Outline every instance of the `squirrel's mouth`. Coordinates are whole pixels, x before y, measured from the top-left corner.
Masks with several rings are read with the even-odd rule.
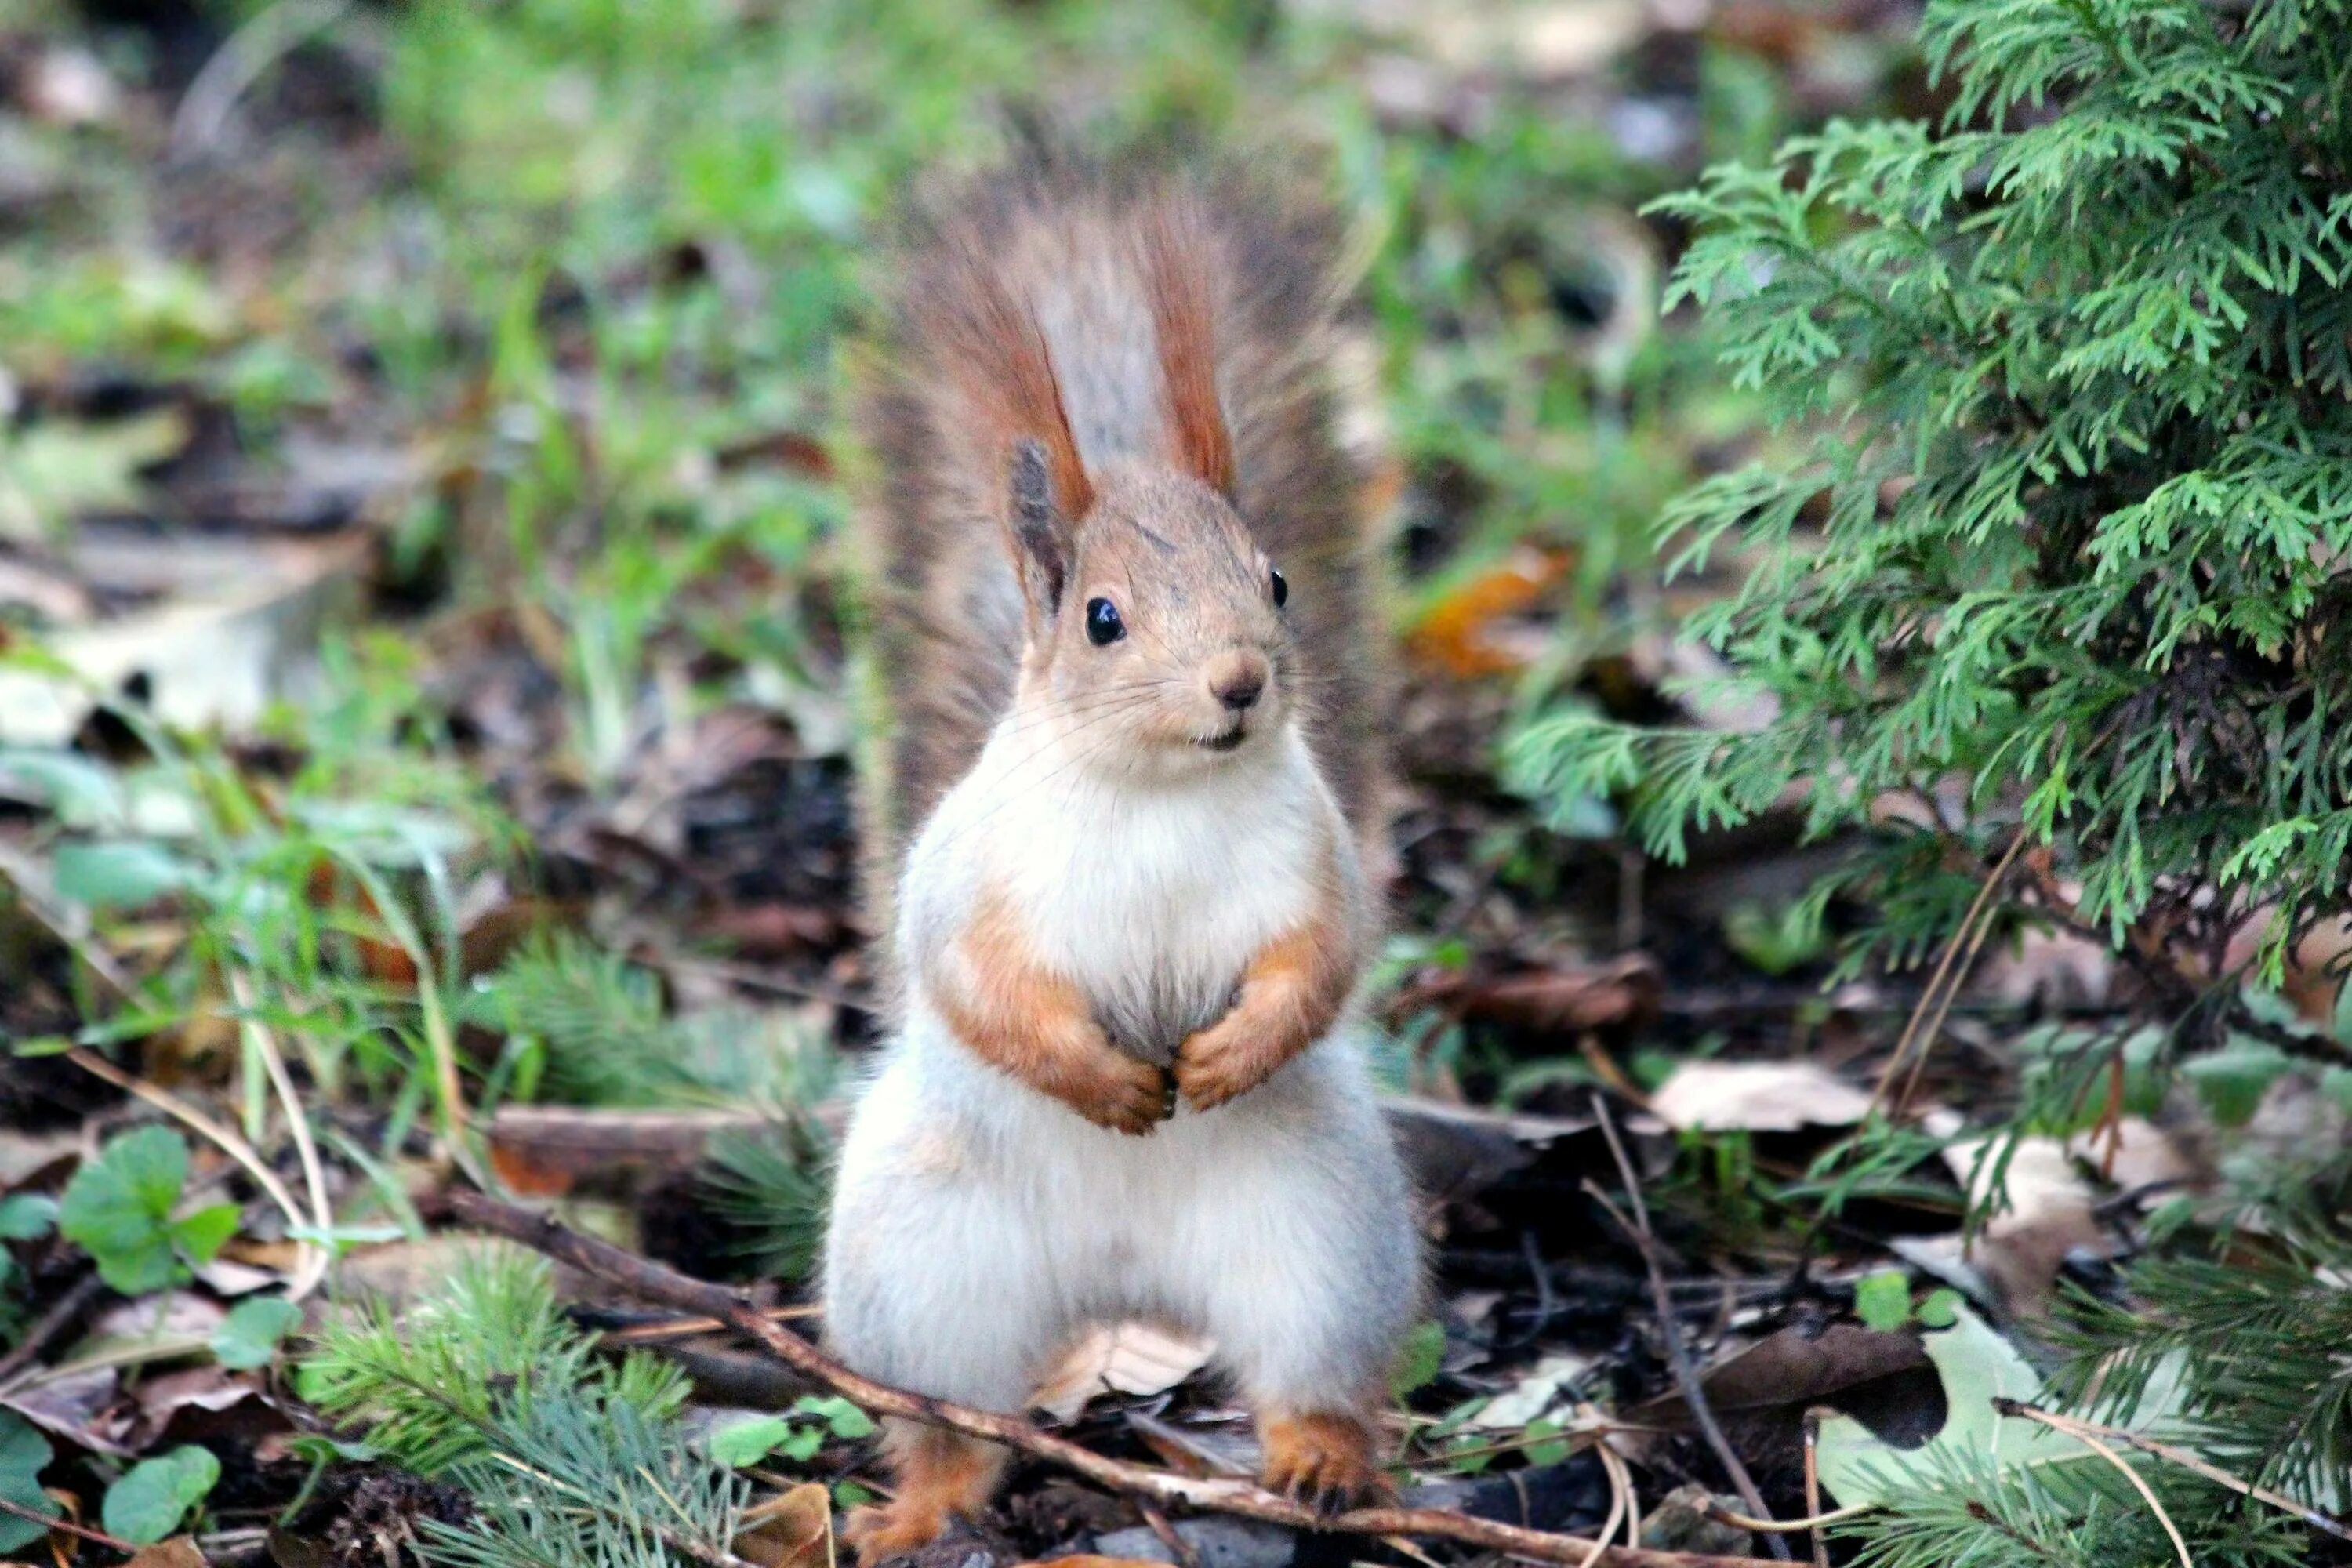
[[[1248,731],[1246,725],[1237,725],[1231,730],[1217,736],[1196,740],[1196,744],[1204,749],[1218,752],[1229,752],[1239,747],[1247,739]]]

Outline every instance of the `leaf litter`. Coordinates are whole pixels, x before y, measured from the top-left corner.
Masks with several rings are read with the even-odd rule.
[[[153,220],[139,239],[91,241],[51,212],[37,220],[79,297],[0,267],[10,426],[0,471],[0,950],[11,1186],[58,1200],[58,1229],[8,1235],[0,1342],[31,1350],[0,1373],[0,1497],[102,1525],[150,1567],[410,1560],[473,1511],[464,1487],[404,1472],[317,1413],[304,1368],[322,1325],[435,1300],[483,1245],[437,1227],[437,1192],[484,1174],[561,1205],[568,1221],[715,1278],[772,1256],[718,1201],[712,1130],[776,1133],[774,1215],[806,1220],[840,1083],[731,1069],[707,1044],[763,1018],[782,1063],[865,1047],[878,983],[856,903],[855,759],[863,726],[845,658],[843,570],[820,543],[838,501],[831,387],[761,367],[804,345],[709,342],[722,310],[823,339],[837,327],[829,223],[865,223],[913,146],[806,168],[748,220],[714,184],[618,246],[487,280],[430,261],[486,175],[595,202],[597,139],[646,110],[571,121],[571,100],[617,92],[486,20],[474,44],[513,51],[551,121],[418,121],[407,24],[354,9],[263,64],[176,165],[157,141],[195,74],[233,43],[209,21],[138,29],[44,8],[10,27],[0,198],[114,186]],[[1865,1074],[1900,1017],[1831,1005],[1784,890],[1813,866],[1790,822],[1675,872],[1627,860],[1604,803],[1540,824],[1496,767],[1515,683],[1570,682],[1595,705],[1743,729],[1759,718],[1666,619],[1738,580],[1718,562],[1662,605],[1608,529],[1645,527],[1661,475],[1726,468],[1759,437],[1734,415],[1476,447],[1446,443],[1487,390],[1446,344],[1508,362],[1513,399],[1556,374],[1606,405],[1645,356],[1687,352],[1654,309],[1655,261],[1685,237],[1629,216],[1638,198],[1689,177],[1728,104],[1690,86],[1728,49],[1784,68],[1799,97],[1768,112],[1814,118],[1873,101],[1899,69],[1906,6],[1418,8],[1286,7],[1355,44],[1313,70],[1377,107],[1381,153],[1437,167],[1380,286],[1419,289],[1412,369],[1471,386],[1459,406],[1381,392],[1417,433],[1384,477],[1404,517],[1396,949],[1379,996],[1401,1046],[1393,1119],[1430,1199],[1433,1287],[1400,1406],[1405,1487],[1503,1521],[1590,1534],[1619,1516],[1621,1467],[1651,1546],[1757,1552],[1660,1351],[1669,1331],[1697,1347],[1704,1393],[1780,1517],[1803,1514],[1800,1428],[1822,1408],[1821,1479],[1841,1502],[1882,1496],[1884,1474],[1946,1450],[2033,1458],[2063,1442],[1991,1409],[2043,1386],[2012,1337],[2085,1254],[2127,1255],[2164,1201],[2212,1184],[2163,1105],[2009,1152],[2003,1213],[1963,1226],[1988,1177],[1960,1121],[1849,1191],[1818,1163],[1874,1110]],[[1249,1442],[1199,1340],[1131,1323],[1082,1340],[1036,1402],[1090,1444],[1207,1476],[1249,1464]],[[1307,1549],[1285,1528],[1204,1514],[1163,1530],[1128,1503],[1025,1474],[981,1542],[991,1559],[1143,1560],[1272,1568]],[[835,1562],[834,1513],[871,1480],[866,1434],[845,1420],[775,1418],[731,1550],[789,1568]],[[253,1030],[282,1043],[334,1224],[289,1221],[204,1136],[80,1075],[59,1047],[99,1044],[310,1194]],[[2110,969],[2056,939],[1996,955],[1954,1030],[1994,1058],[2035,1009],[2110,1006]],[[1595,1085],[1622,1100],[1671,1263],[1672,1326],[1655,1321],[1638,1256],[1591,1194],[1617,1180],[1584,1100]],[[1557,172],[1509,166],[1496,123],[1564,122],[1607,164],[1549,226],[1491,195]],[[585,1007],[497,1008],[535,937],[561,930],[623,968],[553,960]],[[13,163],[17,121],[98,139],[85,166]],[[336,1255],[323,1321],[278,1294],[304,1245]],[[645,1304],[560,1275],[565,1302],[658,1329]],[[814,318],[793,318],[764,277],[803,264]],[[709,1354],[733,1342],[707,1324],[644,1341]],[[2248,1074],[2247,1120],[2287,1099],[2268,1068]],[[2331,1018],[2314,962],[2293,994],[2305,1021]],[[1440,291],[1462,257],[1496,289]],[[101,963],[130,991],[101,1003],[88,978]],[[1127,91],[1105,48],[1078,68]],[[551,1102],[594,1083],[623,1103]],[[1930,1308],[1948,1279],[1977,1304]],[[45,1534],[12,1515],[7,1551]]]

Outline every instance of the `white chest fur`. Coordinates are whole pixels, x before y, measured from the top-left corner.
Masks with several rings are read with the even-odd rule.
[[[1040,761],[1001,736],[940,806],[914,847],[905,885],[922,896],[906,907],[899,937],[911,962],[924,943],[945,940],[980,889],[1009,897],[1040,962],[1084,988],[1098,1019],[1125,1049],[1165,1062],[1185,1037],[1223,1013],[1250,958],[1270,940],[1308,916],[1331,855],[1352,853],[1335,805],[1295,731],[1286,731],[1263,748],[1178,783],[1148,784]]]

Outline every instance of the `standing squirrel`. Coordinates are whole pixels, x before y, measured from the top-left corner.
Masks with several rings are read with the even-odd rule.
[[[858,1371],[939,1398],[1017,1410],[1075,1331],[1092,1321],[1150,1319],[1199,1331],[1256,1416],[1268,1488],[1332,1509],[1382,1492],[1377,1419],[1391,1360],[1417,1306],[1420,1265],[1406,1184],[1376,1098],[1352,998],[1379,928],[1359,848],[1374,826],[1376,658],[1359,482],[1331,432],[1329,224],[1235,177],[1034,164],[989,180],[933,213],[900,271],[892,338],[864,419],[883,472],[857,523],[874,591],[874,654],[897,727],[870,809],[873,893],[887,893],[897,996],[887,1045],[843,1138],[825,1256],[827,1338]],[[966,1436],[894,1422],[884,1433],[896,1498],[852,1515],[847,1537],[868,1563],[910,1551],[987,1504],[1008,1455]]]

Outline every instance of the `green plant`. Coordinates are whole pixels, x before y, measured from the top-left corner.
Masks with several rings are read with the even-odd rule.
[[[1954,830],[1889,832],[1853,884],[1876,897],[1861,950],[1911,958],[1951,935],[2005,845],[2047,847],[2035,917],[2171,946],[2219,978],[2231,931],[2257,921],[2273,972],[2294,939],[2340,905],[2352,844],[2352,753],[2339,742],[2352,678],[2342,623],[2352,592],[2352,235],[2346,7],[2333,0],[2264,0],[2229,8],[2180,0],[1950,0],[1929,5],[1925,43],[1954,94],[1940,131],[1912,121],[1843,122],[1786,144],[1770,168],[1722,167],[1662,209],[1700,226],[1670,291],[1706,306],[1736,377],[1797,428],[1797,456],[1713,478],[1665,511],[1686,565],[1735,542],[1752,568],[1743,589],[1695,625],[1777,712],[1753,732],[1637,729],[1564,708],[1527,728],[1511,753],[1518,780],[1548,802],[1631,789],[1633,826],[1658,854],[1680,858],[1688,830],[1743,822],[1795,792],[1815,833],[1867,824],[1888,804],[1963,782],[1970,819]]]
[[[60,1234],[89,1250],[101,1278],[111,1289],[133,1296],[192,1278],[191,1265],[208,1262],[236,1228],[239,1213],[235,1203],[220,1203],[185,1209],[183,1200],[190,1155],[184,1137],[165,1127],[149,1127],[117,1135],[74,1173],[58,1205],[56,1218]]]
[[[430,1477],[491,1450],[489,1433],[513,1397],[536,1390],[569,1390],[596,1408],[627,1407],[652,1420],[674,1415],[688,1392],[684,1379],[665,1363],[640,1352],[610,1363],[597,1359],[591,1341],[564,1320],[543,1262],[511,1249],[497,1248],[466,1258],[444,1292],[397,1310],[378,1302],[358,1316],[329,1326],[299,1365],[299,1385],[306,1397],[329,1415],[367,1422],[367,1442],[404,1468]]]
[[[406,1469],[448,1481],[467,1492],[472,1510],[463,1524],[425,1523],[426,1560],[478,1568],[582,1568],[730,1560],[747,1489],[730,1468],[697,1450],[677,1420],[688,1386],[676,1369],[641,1351],[609,1361],[562,1315],[543,1261],[501,1247],[467,1259],[445,1292],[396,1311],[383,1305],[325,1331],[299,1365],[298,1385],[329,1416],[366,1424],[368,1450]]]
[[[870,1416],[840,1396],[810,1396],[800,1398],[786,1415],[753,1417],[719,1427],[711,1434],[707,1446],[714,1461],[739,1468],[758,1463],[771,1454],[780,1453],[786,1458],[803,1462],[814,1457],[827,1435],[849,1441],[871,1436],[877,1429]]]
[[[12,1410],[0,1410],[0,1498],[32,1515],[13,1511],[0,1512],[0,1552],[18,1552],[43,1539],[48,1532],[44,1520],[57,1516],[58,1505],[46,1495],[38,1477],[54,1457],[54,1448],[32,1425]]]
[[[221,1477],[220,1462],[211,1452],[194,1445],[184,1445],[138,1463],[106,1490],[100,1513],[108,1531],[137,1544],[158,1542],[174,1531],[191,1510],[200,1506]]]
[[[2352,9],[2338,0],[1930,0],[1925,46],[1951,98],[1943,123],[1844,122],[1786,143],[1769,168],[1719,167],[1662,209],[1699,226],[1670,292],[1706,307],[1734,372],[1787,426],[1788,454],[1706,481],[1664,512],[1684,567],[1736,547],[1747,582],[1695,623],[1770,715],[1753,729],[1642,729],[1559,704],[1514,737],[1514,777],[1565,822],[1598,795],[1630,795],[1630,825],[1655,854],[1680,859],[1689,835],[1801,800],[1809,832],[1858,831],[1870,847],[1774,934],[1796,942],[1843,889],[1861,913],[1846,966],[1975,951],[2003,923],[2053,921],[2122,947],[2149,983],[2153,1028],[2049,1026],[2023,1037],[2007,1124],[1983,1142],[1968,1187],[1990,1209],[2024,1134],[2068,1135],[2161,1102],[2171,1067],[2222,1123],[2243,1120],[2285,1071],[2340,1059],[2340,1045],[2242,984],[2249,949],[2274,980],[2305,933],[2341,912],[2352,853],[2352,752],[2338,738],[2352,695]],[[2338,1510],[2352,1400],[2330,1352],[2342,1339],[2341,1151],[2326,1151],[2336,1173],[2293,1203],[2233,1190],[2238,1213],[2263,1208],[2267,1267],[2168,1259],[2139,1269],[2121,1307],[2080,1312],[2054,1399],[2165,1436],[2224,1469]],[[2295,1510],[2244,1500],[2197,1472],[2136,1450],[2112,1466],[2070,1437],[2065,1463],[2010,1464],[1979,1453],[1847,1526],[1869,1565],[2304,1562],[2310,1542]],[[1934,1142],[1878,1118],[1809,1171],[1801,1188],[1831,1206],[1894,1181]],[[1898,1280],[1868,1287],[1865,1315],[1895,1318]],[[2158,1509],[2189,1531],[2177,1552]]]

